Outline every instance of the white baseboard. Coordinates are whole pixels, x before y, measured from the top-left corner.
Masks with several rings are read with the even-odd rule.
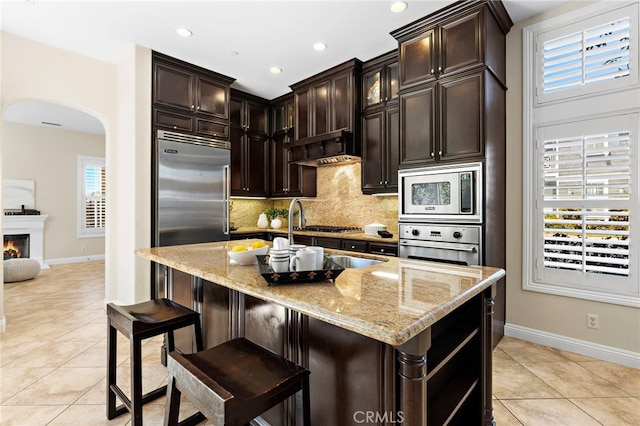
[[[6,318],[3,316],[0,320],[0,333],[2,333],[6,332]]]
[[[555,334],[507,323],[504,329],[505,336],[517,338],[526,341],[554,348],[571,352],[605,361],[623,365],[634,368],[640,369],[640,353],[612,347]]]
[[[74,257],[69,258],[47,259],[46,262],[50,265],[56,265],[73,263],[77,263],[90,261],[103,260],[105,259],[105,255],[104,254],[100,255],[94,255]]]

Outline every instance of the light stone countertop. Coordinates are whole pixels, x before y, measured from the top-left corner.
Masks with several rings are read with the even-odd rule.
[[[270,286],[260,274],[257,265],[243,266],[231,263],[227,250],[238,241],[221,242],[139,249],[134,252],[144,258],[265,301],[271,302],[334,325],[394,346],[401,345],[409,340],[504,276],[506,271],[497,268],[476,266],[463,266],[325,249],[325,253],[343,253],[357,256],[385,260],[380,264],[363,268],[346,269],[336,278],[335,283],[328,281]]]

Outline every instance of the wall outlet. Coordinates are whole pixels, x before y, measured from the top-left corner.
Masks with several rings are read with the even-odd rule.
[[[599,319],[598,315],[592,314],[587,314],[587,326],[588,328],[599,329]]]

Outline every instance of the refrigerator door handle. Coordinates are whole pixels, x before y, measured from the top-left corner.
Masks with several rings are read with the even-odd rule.
[[[226,236],[230,234],[230,181],[229,177],[230,171],[230,165],[223,165],[223,197],[224,201],[223,224],[223,232]]]

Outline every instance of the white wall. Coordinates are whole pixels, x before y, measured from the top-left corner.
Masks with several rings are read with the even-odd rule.
[[[77,238],[78,220],[77,159],[79,155],[99,157],[104,157],[105,151],[104,136],[47,127],[5,122],[2,155],[2,178],[7,179],[26,179],[35,181],[35,208],[48,216],[44,228],[44,258],[47,263],[69,259],[104,256],[105,250],[105,237]]]
[[[597,356],[609,353],[613,361],[624,362],[625,358],[640,366],[637,356],[640,351],[640,310],[636,308],[558,296],[522,290],[522,149],[522,28],[550,17],[588,5],[589,2],[576,1],[565,6],[518,24],[512,28],[507,38],[507,208],[509,214],[507,218],[507,287],[506,333],[558,347]],[[587,328],[587,313],[599,314],[600,328],[596,330]]]
[[[80,110],[98,118],[105,127],[106,164],[107,168],[107,223],[105,263],[106,267],[106,300],[127,303],[138,302],[149,298],[150,268],[148,263],[136,258],[134,248],[149,246],[150,237],[150,126],[151,108],[150,103],[151,71],[149,50],[135,46],[119,65],[111,64],[28,40],[11,34],[0,33],[1,62],[0,77],[1,108],[2,116],[9,105],[24,100],[53,102]],[[3,148],[4,131],[0,131],[0,152]],[[0,289],[0,308],[4,305],[3,294]],[[1,120],[0,130],[5,127]]]

